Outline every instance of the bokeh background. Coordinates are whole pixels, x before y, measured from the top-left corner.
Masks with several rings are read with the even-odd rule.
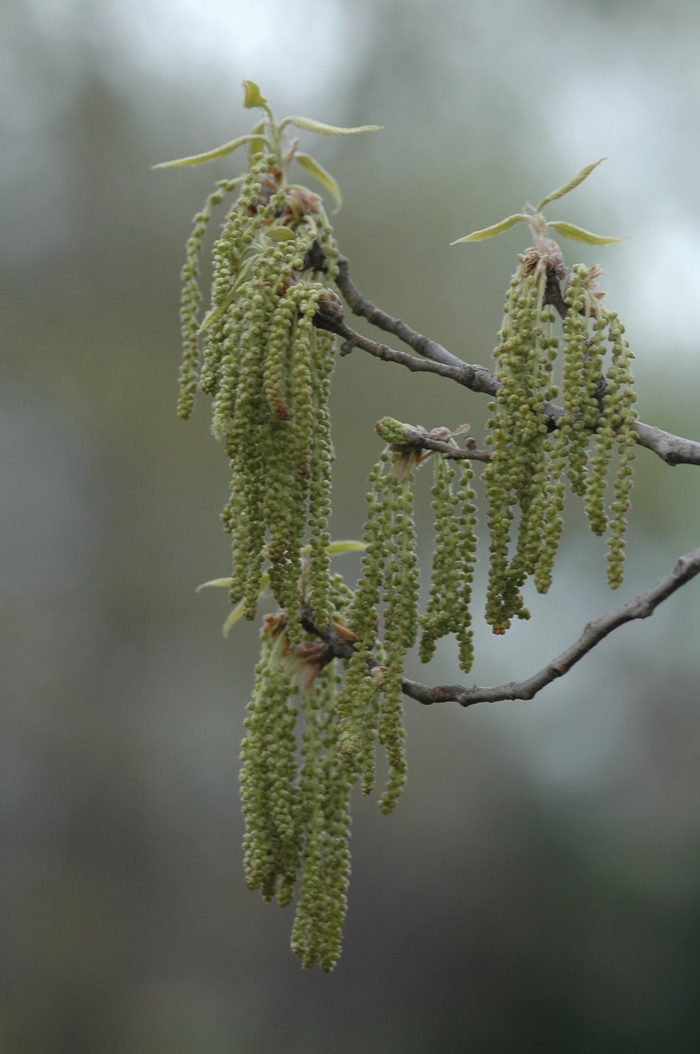
[[[387,820],[371,800],[354,802],[353,871],[344,955],[332,976],[303,972],[287,946],[292,916],[245,890],[236,761],[257,646],[257,628],[247,624],[223,641],[224,593],[194,594],[197,583],[227,573],[230,553],[217,517],[228,486],[226,461],[210,436],[204,404],[187,425],[175,419],[179,270],[190,221],[214,180],[239,171],[231,158],[196,169],[150,172],[151,163],[211,148],[249,129],[239,82],[257,79],[277,109],[340,124],[378,123],[384,131],[346,140],[303,140],[344,187],[337,234],[364,292],[470,361],[489,362],[507,282],[526,233],[520,227],[485,245],[449,247],[452,240],[522,208],[601,155],[610,159],[550,215],[631,240],[593,253],[568,242],[566,258],[600,262],[635,349],[640,411],[645,420],[699,439],[700,7],[690,0],[6,0],[0,6],[1,89],[0,238],[0,616],[2,627],[0,762],[0,1053],[5,1054],[341,1054],[695,1052],[700,1049],[700,662],[697,583],[671,598],[648,622],[625,627],[534,701],[471,708],[407,706],[410,779],[399,809]],[[479,625],[473,679],[482,684],[527,676],[575,639],[586,621],[650,584],[698,542],[700,480],[696,468],[671,468],[639,451],[625,585],[613,596],[604,584],[604,551],[572,504],[554,585],[548,598],[531,597],[533,619],[498,640]],[[361,534],[365,475],[380,449],[372,425],[384,413],[430,427],[468,422],[482,436],[484,400],[435,377],[415,375],[356,353],[340,361],[334,378],[335,537]],[[447,642],[420,680],[446,683],[458,679],[455,649]],[[418,518],[424,555],[431,549],[427,477],[419,485]]]

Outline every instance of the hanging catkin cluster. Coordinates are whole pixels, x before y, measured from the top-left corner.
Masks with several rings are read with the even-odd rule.
[[[355,651],[348,665],[345,682],[337,703],[340,722],[340,753],[349,772],[361,776],[363,794],[369,794],[374,787],[376,740],[385,747],[389,768],[388,785],[378,804],[384,813],[390,812],[396,804],[406,778],[402,692],[404,655],[414,645],[418,627],[418,576],[412,490],[418,454],[386,447],[370,474],[362,574],[348,616],[349,626],[356,638]],[[384,603],[382,645],[378,650],[379,606]],[[372,659],[376,651],[380,657],[379,665]],[[383,439],[392,437],[379,429]]]
[[[520,590],[527,576],[532,574],[540,591],[546,591],[551,580],[551,568],[561,532],[563,499],[561,443],[558,436],[550,435],[544,410],[545,399],[554,395],[552,372],[559,342],[552,332],[554,317],[552,309],[543,305],[548,276],[563,277],[563,260],[553,242],[542,248],[542,256],[531,252],[524,254],[510,284],[504,310],[504,320],[494,354],[497,364],[496,376],[501,385],[492,408],[491,431],[492,457],[483,474],[487,497],[490,534],[490,568],[487,595],[486,619],[498,634],[506,631],[513,617],[529,618]],[[520,512],[516,549],[512,557],[509,552],[511,529],[516,506]]]
[[[299,187],[285,187],[273,156],[259,156],[242,183],[240,194],[215,244],[211,310],[197,332],[206,340],[198,386],[214,398],[212,432],[224,442],[232,470],[231,497],[223,513],[224,528],[231,533],[233,551],[232,602],[245,598],[245,617],[254,618],[264,557],[270,561],[270,580],[274,595],[283,608],[296,610],[301,548],[307,531],[311,547],[309,600],[321,625],[327,619],[328,532],[331,451],[328,400],[333,357],[333,335],[313,327],[314,315],[339,308],[337,295],[325,285],[334,278],[337,249],[318,197]],[[183,294],[183,333],[185,352],[181,377],[180,413],[189,413],[193,399],[196,338],[192,316],[196,272],[188,259]]]
[[[255,614],[265,560],[269,561],[269,583],[279,604],[290,613],[289,635],[300,640],[297,612],[302,545],[310,545],[307,598],[319,626],[327,622],[329,576],[327,523],[330,512],[330,467],[332,454],[328,408],[334,336],[314,326],[314,320],[342,321],[342,305],[331,285],[337,273],[337,247],[319,196],[287,179],[293,161],[322,182],[340,205],[340,192],[334,179],[315,159],[298,150],[298,140],[286,143],[286,130],[291,126],[330,136],[376,130],[376,126],[342,129],[293,115],[278,122],[256,83],[245,80],[245,108],[260,108],[264,115],[250,133],[208,153],[165,163],[162,167],[198,164],[220,159],[247,144],[249,156],[248,172],[235,180],[221,180],[196,218],[183,271],[181,314],[183,347],[178,414],[185,419],[192,412],[197,386],[213,398],[212,432],[223,442],[232,469],[231,496],[221,517],[232,537],[233,563],[231,601],[244,602],[243,615],[251,620]],[[200,326],[199,250],[213,207],[240,184],[240,192],[214,245],[211,308]]]
[[[357,782],[367,796],[375,786],[377,742],[384,747],[389,776],[378,806],[387,814],[394,808],[407,778],[402,697],[405,659],[420,630],[419,659],[429,662],[441,637],[454,633],[465,673],[474,662],[470,605],[477,546],[470,457],[489,458],[470,438],[462,451],[446,427],[427,431],[384,417],[376,427],[386,446],[370,474],[364,542],[329,542],[331,440],[328,407],[334,336],[324,327],[343,320],[341,301],[333,289],[339,253],[319,197],[287,179],[292,160],[321,181],[340,204],[336,182],[315,160],[284,141],[286,125],[333,136],[375,128],[339,129],[295,116],[278,123],[256,84],[245,81],[245,106],[262,108],[265,117],[248,134],[209,153],[169,164],[195,164],[220,158],[247,144],[250,161],[245,176],[219,181],[199,214],[187,246],[181,309],[183,347],[178,414],[189,417],[199,388],[213,399],[212,433],[223,443],[232,470],[231,493],[222,518],[232,537],[233,575],[206,584],[228,586],[234,606],[224,632],[242,615],[253,619],[259,597],[269,585],[280,610],[263,618],[262,644],[241,752],[241,795],[245,819],[244,864],[248,886],[284,906],[298,894],[291,944],[304,966],[332,970],[340,953],[349,872],[350,792]],[[577,264],[568,275],[560,249],[547,229],[593,244],[612,242],[566,223],[545,221],[541,208],[578,186],[596,166],[589,166],[527,214],[518,214],[459,241],[477,241],[528,220],[535,238],[511,279],[496,351],[498,391],[490,407],[490,458],[484,472],[490,534],[490,564],[485,618],[497,634],[505,632],[513,617],[528,618],[521,591],[529,576],[546,593],[562,529],[565,485],[584,499],[590,527],[599,535],[609,529],[608,580],[613,589],[621,583],[635,441],[631,357],[618,316],[606,309],[595,286],[600,269]],[[412,490],[416,469],[433,458],[434,543],[429,600],[421,617]],[[214,243],[211,306],[200,322],[199,251],[213,209],[234,189],[239,192]],[[362,573],[354,591],[329,570],[331,554],[363,549]],[[614,496],[607,511],[604,491],[615,452]],[[555,333],[555,306],[564,319],[561,337]],[[561,388],[563,410],[551,407]]]
[[[520,589],[531,575],[539,592],[546,592],[551,584],[553,563],[563,527],[564,473],[574,493],[584,497],[591,530],[602,535],[609,523],[608,582],[613,589],[622,582],[626,521],[632,478],[635,414],[629,351],[619,319],[602,305],[603,293],[594,290],[600,268],[576,265],[568,276],[559,245],[546,235],[550,228],[574,240],[600,245],[621,240],[597,235],[563,221],[546,221],[541,209],[578,187],[601,161],[586,166],[570,181],[547,196],[529,213],[520,213],[458,240],[473,243],[498,234],[524,220],[529,223],[535,244],[519,257],[520,264],[511,280],[504,308],[504,319],[495,353],[499,391],[490,406],[492,458],[484,473],[490,532],[490,565],[485,618],[496,633],[504,633],[514,617],[529,618]],[[564,407],[563,416],[545,412],[545,403],[559,395],[554,373],[561,341],[553,332],[555,303],[564,316],[561,385]],[[619,451],[610,521],[604,503],[607,473],[615,444]],[[513,552],[510,533],[517,519],[517,538]],[[607,352],[612,363],[605,373]],[[563,297],[560,283],[567,278]]]
[[[337,272],[337,247],[319,196],[287,180],[293,160],[322,182],[340,204],[338,185],[316,161],[285,141],[285,128],[291,125],[327,136],[374,130],[374,126],[344,130],[296,116],[277,121],[256,84],[245,81],[245,107],[260,107],[265,115],[250,133],[207,154],[167,164],[195,164],[220,158],[248,144],[248,172],[237,179],[220,181],[195,219],[184,268],[181,312],[183,347],[178,414],[189,417],[198,388],[213,398],[212,432],[223,442],[232,469],[231,494],[223,514],[224,527],[232,534],[233,569],[231,578],[210,584],[228,584],[234,608],[228,626],[241,614],[253,619],[259,596],[269,584],[281,611],[264,619],[261,651],[242,749],[241,791],[246,824],[244,851],[247,882],[265,898],[289,904],[302,877],[291,944],[305,965],[332,969],[339,955],[348,873],[349,791],[358,776],[340,742],[345,726],[337,696],[341,678],[332,646],[318,638],[333,632],[351,655],[355,637],[345,621],[354,594],[329,568],[329,554],[363,546],[359,543],[329,543],[331,438],[328,408],[334,336],[313,323],[342,321],[342,304],[331,286]],[[213,209],[236,187],[240,191],[214,244],[211,306],[200,323],[199,250]],[[380,731],[397,768],[401,753],[400,684],[391,667]]]
[[[543,403],[559,394],[552,375],[561,341],[552,333],[554,311],[543,303],[549,281],[565,278],[562,255],[554,242],[542,242],[522,255],[509,289],[495,356],[500,387],[492,407],[491,431],[492,459],[484,472],[489,514],[491,556],[486,617],[497,633],[505,632],[513,617],[529,618],[520,590],[527,577],[532,575],[538,590],[545,593],[551,583],[553,563],[563,526],[564,471],[574,493],[584,497],[590,526],[595,533],[603,534],[609,523],[608,582],[614,589],[622,582],[626,520],[631,486],[635,414],[629,348],[623,337],[624,330],[616,314],[608,312],[594,286],[600,269],[577,264],[569,275],[565,293],[567,311],[563,328],[562,394],[565,413],[550,427]],[[615,444],[619,454],[609,522],[604,503],[607,474]],[[515,552],[510,556],[509,545],[515,507],[520,511]],[[612,363],[605,373],[606,355]]]
[[[266,901],[276,897],[281,907],[291,903],[299,876],[301,880],[291,945],[308,969],[318,963],[326,972],[334,967],[340,953],[349,871],[349,795],[353,780],[338,750],[339,721],[336,706],[339,678],[330,648],[308,634],[298,643],[291,641],[286,613],[265,616],[262,634],[262,651],[245,725],[247,733],[242,745],[241,795],[246,825],[244,841],[244,864],[248,887],[259,890]],[[329,602],[334,622],[342,627],[352,594],[337,575],[330,579]]]

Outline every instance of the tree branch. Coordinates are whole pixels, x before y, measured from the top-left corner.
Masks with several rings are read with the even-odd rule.
[[[474,687],[470,689],[457,685],[430,688],[413,681],[404,681],[402,687],[404,694],[425,705],[442,702],[454,701],[465,707],[480,702],[493,702],[501,700],[530,700],[543,688],[566,673],[613,630],[630,621],[650,617],[658,605],[700,572],[700,547],[679,558],[672,570],[646,591],[597,619],[588,623],[579,639],[541,670],[525,681],[508,683],[494,687]]]
[[[651,616],[656,607],[687,582],[700,573],[700,547],[679,558],[671,571],[647,590],[604,615],[588,623],[578,640],[534,675],[522,682],[511,682],[493,687],[474,686],[470,689],[460,685],[443,685],[432,687],[407,679],[402,680],[402,693],[424,705],[447,702],[457,702],[464,707],[483,702],[493,702],[505,700],[530,700],[543,688],[564,675],[610,633],[627,622]],[[321,661],[321,666],[335,658],[349,660],[354,652],[353,640],[339,634],[331,624],[322,630],[314,622],[311,610],[304,602],[301,609],[301,623],[304,629],[320,638],[327,646],[327,653]],[[371,669],[381,664],[371,657],[367,662]]]
[[[338,260],[339,270],[336,283],[354,314],[364,317],[379,328],[396,336],[425,359],[419,359],[405,352],[395,350],[364,337],[341,321],[336,323],[317,315],[314,321],[317,326],[335,332],[344,339],[340,354],[347,354],[356,346],[381,359],[402,364],[413,372],[431,372],[451,379],[475,392],[495,396],[500,386],[493,372],[482,365],[465,363],[442,346],[414,330],[403,321],[388,314],[362,295],[350,278],[348,258],[341,256]],[[651,450],[668,465],[687,464],[700,465],[700,442],[678,436],[637,420],[633,426],[639,444]],[[565,411],[554,403],[545,403],[544,410],[552,428]],[[561,315],[563,302],[548,285],[548,298]]]
[[[354,314],[365,317],[370,323],[387,332],[391,333],[421,355],[435,362],[461,369],[464,365],[463,361],[438,344],[414,330],[403,321],[389,315],[360,293],[350,278],[348,258],[341,255],[337,261],[339,270],[336,279],[336,284]]]

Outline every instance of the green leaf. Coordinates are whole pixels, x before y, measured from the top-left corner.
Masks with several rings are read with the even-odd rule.
[[[289,227],[273,227],[265,230],[265,234],[271,239],[278,242],[293,240],[297,237],[295,234]]]
[[[248,134],[240,137],[209,152],[154,165],[152,169],[187,166],[199,164],[211,161],[225,156],[235,151],[238,147],[254,140],[258,140],[262,139],[267,143],[267,139],[261,136]]]
[[[199,334],[206,332],[213,322],[227,310],[235,297],[236,289],[234,288],[225,299],[222,303],[210,309],[201,324],[197,332]]]
[[[249,156],[252,161],[257,154],[263,153],[264,147],[268,141],[263,134],[267,122],[263,119],[251,129],[251,140],[248,147]]]
[[[203,320],[197,332],[200,334],[204,333],[210,327],[213,322],[225,312],[233,301],[239,288],[247,275],[251,267],[260,257],[261,253],[257,253],[248,257],[243,263],[237,275],[233,286],[227,297],[219,304],[211,308]]]
[[[262,94],[258,85],[254,82],[250,80],[243,80],[244,94],[244,108],[250,108],[261,107],[266,108],[268,101]]]
[[[594,245],[602,245],[625,241],[627,238],[611,237],[606,237],[598,235],[576,226],[562,221],[552,221],[547,224],[548,228],[553,228],[560,234],[570,239]]]
[[[245,600],[242,600],[234,607],[222,626],[222,633],[224,638],[227,638],[231,629],[236,622],[242,617],[245,606]]]
[[[565,195],[582,183],[601,162],[607,159],[604,157],[585,167],[574,177],[567,183],[550,194],[541,201],[537,207],[536,211],[539,212],[549,203]]]
[[[329,191],[336,202],[336,213],[340,210],[342,203],[342,197],[339,186],[334,178],[317,161],[307,154],[297,152],[294,159],[309,173],[321,182]]]
[[[528,221],[530,217],[524,214],[515,214],[508,217],[499,223],[487,228],[476,231],[451,243],[453,245],[465,242],[474,242],[486,239],[499,234],[509,229],[521,221]]]
[[[297,116],[288,116],[282,120],[279,126],[281,129],[288,124],[292,124],[301,129],[308,130],[320,134],[328,136],[336,136],[381,130],[382,126],[371,125],[348,128],[337,127],[318,122],[308,118]]]
[[[349,552],[364,551],[367,547],[366,543],[356,540],[340,540],[331,543],[325,547],[327,552],[332,556]],[[245,600],[241,600],[229,614],[222,627],[223,636],[227,637],[232,627],[242,617],[245,605]],[[229,576],[208,581],[198,586],[196,592],[208,587],[230,587],[233,581]],[[268,572],[261,575],[258,595],[262,596],[269,586],[270,578]],[[309,544],[301,548],[302,555],[309,555],[312,548]]]
[[[326,551],[331,555],[336,555],[348,552],[353,552],[364,551],[367,547],[367,543],[356,540],[344,540],[340,541],[332,542],[326,547]]]

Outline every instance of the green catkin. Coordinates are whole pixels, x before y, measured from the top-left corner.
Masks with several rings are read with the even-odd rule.
[[[589,371],[587,367],[589,352],[588,329],[590,307],[584,284],[588,269],[581,264],[572,270],[566,293],[566,301],[569,308],[564,324],[563,396],[565,419],[561,427],[566,437],[568,452],[568,477],[573,493],[582,496],[586,493],[587,449],[591,423],[588,384]]]
[[[363,537],[365,548],[362,559],[362,574],[348,612],[348,625],[356,638],[355,651],[347,667],[345,682],[336,702],[339,724],[339,753],[350,773],[355,774],[362,768],[370,768],[371,762],[367,756],[368,750],[374,755],[374,742],[368,747],[364,740],[364,712],[368,705],[373,706],[377,683],[367,666],[373,650],[378,624],[378,607],[380,602],[386,561],[385,542],[390,527],[391,517],[385,501],[386,476],[384,471],[391,453],[386,448],[369,474],[370,490],[367,495],[367,515]]]
[[[468,462],[462,462],[460,466],[461,480],[457,495],[457,503],[460,513],[457,519],[457,545],[461,560],[461,580],[457,603],[457,625],[456,632],[459,648],[459,660],[461,669],[466,673],[470,672],[474,657],[470,610],[474,569],[477,558],[477,550],[475,493],[471,485],[473,472]]]
[[[385,748],[390,771],[387,786],[379,802],[380,808],[386,815],[395,807],[406,779],[405,734],[403,723],[402,680],[405,653],[415,644],[418,625],[418,580],[412,486],[415,474],[415,454],[395,453],[386,491],[386,501],[392,513],[392,525],[386,540],[387,561],[384,586],[385,602],[383,643],[386,653],[386,670],[382,679],[382,696],[378,728],[378,740]]]
[[[428,662],[434,654],[437,640],[453,630],[458,600],[459,574],[458,528],[455,506],[457,499],[453,497],[451,485],[456,473],[444,458],[434,457],[434,484],[432,489],[435,532],[433,552],[430,597],[425,614],[420,619],[422,630],[419,651],[421,662]]]
[[[433,656],[437,640],[451,632],[457,634],[460,650],[460,664],[464,672],[469,672],[473,659],[470,605],[476,546],[473,494],[470,483],[473,474],[469,466],[463,463],[461,467],[461,485],[458,494],[452,494],[452,483],[456,473],[445,458],[434,456],[435,478],[432,490],[435,531],[430,596],[426,611],[420,621],[422,632],[419,651],[421,662],[428,662]]]
[[[264,899],[269,901],[277,893],[281,904],[289,902],[299,866],[300,840],[296,812],[296,742],[294,734],[296,711],[290,701],[292,688],[283,655],[285,640],[284,636],[274,624],[263,633],[263,652],[256,671],[256,684],[246,720],[247,735],[242,744],[241,796],[246,824],[244,843],[244,864],[247,883],[251,889],[259,889]]]
[[[614,500],[611,506],[611,512],[608,560],[608,582],[611,588],[618,588],[623,578],[625,540],[623,536],[627,525],[626,514],[630,506],[630,495],[633,471],[631,466],[636,438],[633,425],[637,415],[634,406],[636,396],[632,389],[633,379],[630,367],[632,354],[624,337],[624,328],[615,314],[611,312],[608,316],[610,340],[612,344],[612,364],[607,374],[607,387],[604,399],[604,418],[615,430],[618,443],[619,462],[614,484]]]
[[[331,971],[340,954],[343,923],[347,906],[346,898],[349,870],[349,794],[351,782],[338,757],[334,704],[337,679],[331,665],[321,673],[314,688],[303,695],[302,703],[307,718],[302,753],[304,761],[300,784],[302,822],[306,833],[303,854],[303,875],[291,941],[292,950],[300,957],[304,966],[309,969],[318,962],[324,971]]]
[[[180,390],[177,409],[178,416],[184,419],[189,417],[194,406],[197,386],[197,374],[199,362],[199,352],[198,333],[199,325],[198,310],[201,294],[199,283],[199,254],[202,239],[206,231],[213,210],[223,199],[225,193],[232,191],[241,180],[219,180],[216,190],[209,195],[202,210],[194,216],[194,227],[186,245],[187,251],[186,260],[181,272],[182,284],[180,313],[183,353],[180,374]]]
[[[324,700],[319,686],[315,686],[304,694],[302,701],[306,721],[302,749],[303,765],[301,775],[299,796],[301,805],[300,820],[306,833],[303,854],[303,879],[291,939],[292,950],[301,957],[304,966],[311,968],[319,958],[322,938],[323,856],[324,822],[324,790],[321,725],[323,720],[322,705]],[[324,676],[326,681],[332,670]]]
[[[545,594],[551,585],[554,561],[563,529],[563,521],[564,497],[565,491],[563,475],[566,465],[566,436],[560,428],[547,435],[546,441],[546,482],[544,499],[542,503],[540,523],[540,542],[533,572],[535,585],[539,593]],[[533,516],[533,526],[537,522]]]
[[[316,426],[313,438],[313,472],[310,483],[309,512],[310,543],[311,548],[307,600],[317,625],[326,626],[330,615],[329,600],[329,585],[330,563],[327,548],[330,538],[327,528],[331,510],[331,465],[333,454],[330,431],[330,414],[328,408],[330,392],[330,377],[333,366],[333,338],[331,334],[314,329],[312,333],[313,355],[313,386],[317,393]]]

